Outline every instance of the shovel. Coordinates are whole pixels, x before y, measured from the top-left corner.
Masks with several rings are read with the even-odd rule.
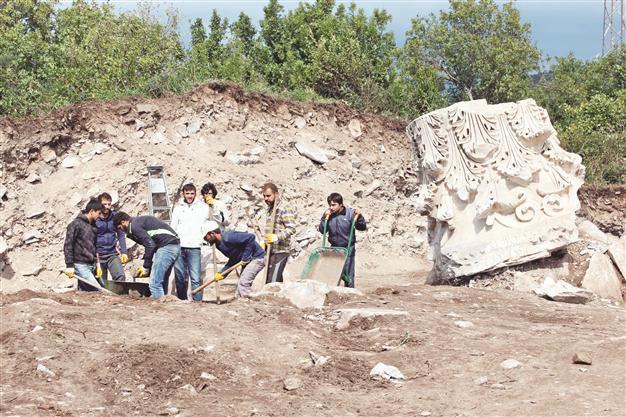
[[[239,267],[244,265],[244,261],[241,261],[236,264],[230,267],[222,273],[222,276],[224,276],[224,278],[234,270]],[[195,294],[203,290],[208,286],[214,282],[215,282],[215,278],[203,284],[192,291],[192,294]]]

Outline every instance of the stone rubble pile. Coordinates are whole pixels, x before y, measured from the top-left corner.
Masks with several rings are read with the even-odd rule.
[[[317,226],[326,206],[325,197],[332,191],[343,193],[347,205],[361,207],[369,223],[368,232],[358,234],[360,253],[383,254],[390,252],[423,255],[425,222],[415,214],[417,201],[417,177],[408,164],[410,153],[400,131],[391,131],[375,118],[338,120],[338,116],[322,107],[299,108],[295,105],[281,104],[272,108],[262,101],[240,102],[228,95],[205,89],[190,94],[186,101],[176,98],[133,103],[126,101],[105,104],[93,112],[78,108],[39,123],[37,129],[0,123],[0,149],[4,156],[0,166],[2,222],[1,226],[2,278],[29,277],[34,287],[48,288],[67,284],[59,273],[63,265],[62,248],[66,226],[91,197],[105,191],[113,195],[119,209],[134,215],[147,214],[147,165],[164,165],[169,193],[174,195],[182,181],[195,183],[199,189],[207,181],[215,182],[219,197],[232,211],[231,228],[251,231],[247,212],[264,208],[259,187],[268,180],[278,183],[284,203],[296,211],[299,224],[292,246],[294,256],[304,256],[307,249],[321,241]],[[301,154],[298,143],[305,143],[326,159],[323,164]],[[379,146],[384,142],[389,150],[382,156]],[[136,247],[130,253],[136,257],[141,256]]]

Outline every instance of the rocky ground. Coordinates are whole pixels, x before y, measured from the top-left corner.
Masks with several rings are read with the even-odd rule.
[[[624,239],[625,187],[583,187],[580,192],[582,207],[578,221],[581,240],[546,260],[485,274],[451,287],[424,286],[429,266],[424,219],[416,214],[418,180],[412,169],[413,155],[404,133],[402,121],[361,113],[343,106],[287,102],[222,84],[211,84],[183,96],[88,103],[32,119],[0,119],[0,217],[0,347],[0,414],[8,416],[208,415],[379,416],[522,416],[623,416],[626,412],[626,338],[623,299],[592,295],[585,305],[549,301],[531,292],[548,276],[579,286],[590,273],[620,276],[614,253]],[[367,232],[359,234],[356,293],[321,293],[321,308],[296,308],[297,301],[271,289],[249,301],[233,301],[235,277],[229,277],[221,287],[222,305],[214,302],[214,289],[208,287],[203,304],[71,292],[74,283],[63,275],[62,245],[65,226],[90,197],[104,190],[114,194],[119,208],[136,215],[147,211],[147,165],[164,165],[170,189],[176,189],[184,178],[199,184],[213,180],[233,212],[233,226],[241,231],[248,228],[246,210],[261,207],[259,185],[271,179],[279,184],[285,201],[297,210],[299,225],[287,274],[291,283],[298,277],[309,251],[321,241],[315,229],[329,191],[343,192],[349,205],[361,207],[370,224]],[[403,379],[372,377],[370,372],[379,363],[396,367]],[[136,247],[130,252],[137,258],[142,252]]]
[[[39,416],[167,415],[290,416],[529,416],[623,416],[624,409],[626,341],[624,309],[596,301],[586,305],[558,303],[514,291],[423,286],[423,275],[393,275],[393,281],[381,284],[377,276],[362,277],[363,295],[329,297],[324,308],[299,310],[280,298],[269,297],[243,302],[193,304],[76,293],[59,294],[24,291],[0,296],[2,320],[1,347],[2,415]],[[405,379],[387,381],[372,378],[369,373],[378,362],[397,367]],[[385,315],[345,319],[351,309],[365,309]],[[592,364],[575,364],[572,360],[575,353]]]

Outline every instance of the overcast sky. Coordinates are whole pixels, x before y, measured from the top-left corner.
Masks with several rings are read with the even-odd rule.
[[[603,0],[519,0],[514,2],[520,11],[523,21],[531,23],[532,35],[538,47],[543,53],[552,56],[562,56],[572,52],[579,58],[587,60],[600,55],[602,47]],[[250,16],[257,26],[263,15],[263,8],[268,1],[262,0],[243,0],[226,1],[204,0],[180,0],[158,1],[112,0],[115,10],[124,12],[135,9],[139,3],[151,3],[158,7],[158,15],[165,19],[165,11],[169,8],[177,9],[180,17],[180,31],[185,43],[190,41],[189,22],[198,17],[202,18],[206,25],[213,9],[217,9],[218,13],[232,22],[242,10]],[[410,28],[410,19],[418,15],[423,16],[448,8],[448,0],[381,0],[375,1],[363,0],[354,2],[367,11],[380,7],[386,10],[394,17],[388,29],[394,32],[398,44],[404,43],[405,33]],[[286,9],[295,8],[300,1],[280,1]]]

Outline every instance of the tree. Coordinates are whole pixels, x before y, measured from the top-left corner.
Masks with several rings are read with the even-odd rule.
[[[412,28],[407,34],[408,53],[415,54],[427,65],[436,68],[444,79],[452,101],[481,98],[494,103],[520,99],[527,95],[532,83],[530,73],[538,69],[540,53],[531,41],[530,25],[521,23],[519,11],[510,3],[499,8],[494,0],[450,0],[450,11],[441,11],[438,17],[431,13],[429,18],[416,18],[412,20]]]
[[[231,25],[231,31],[233,35],[237,40],[241,42],[243,49],[246,54],[249,54],[254,46],[256,33],[256,30],[252,23],[250,18],[243,12],[241,12],[238,18],[238,20]]]
[[[201,18],[196,18],[190,27],[191,37],[191,43],[192,47],[200,45],[206,41],[206,32]]]
[[[224,49],[223,43],[225,40],[226,31],[228,27],[228,21],[226,18],[222,19],[218,14],[216,9],[213,9],[209,27],[209,34],[206,40],[206,51],[210,62],[215,62],[219,60],[223,53]]]

